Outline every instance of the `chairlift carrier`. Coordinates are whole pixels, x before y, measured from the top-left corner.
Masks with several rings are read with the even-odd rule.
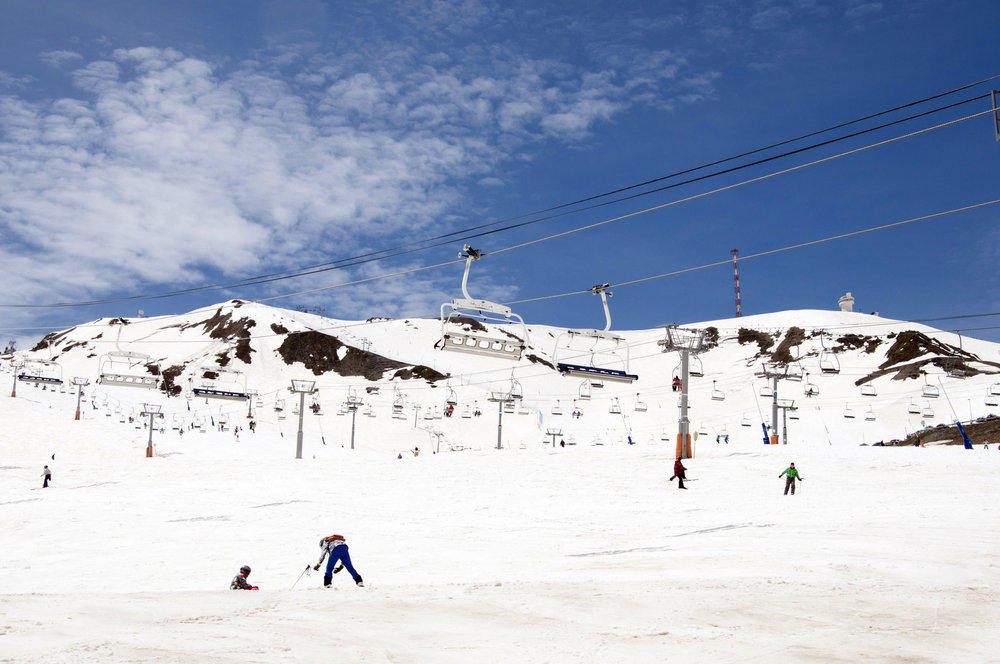
[[[467,288],[467,284],[472,261],[483,257],[481,251],[473,249],[468,245],[464,245],[464,251],[458,257],[467,259],[462,284],[463,297],[441,305],[442,338],[440,342],[440,349],[514,360],[519,360],[528,342],[528,332],[523,319],[506,306],[484,300],[477,300],[470,297]],[[469,331],[449,329],[449,324],[454,316],[463,313],[474,315],[494,324],[509,324],[512,318],[519,322],[523,339],[512,338],[504,339],[489,336],[474,330]]]
[[[610,284],[606,283],[592,287],[590,292],[601,296],[603,306],[606,317],[606,327],[602,330],[578,330],[570,329],[558,336],[552,356],[556,368],[562,375],[581,376],[593,379],[600,379],[616,382],[633,383],[639,376],[629,373],[629,345],[622,337],[610,332],[611,318],[607,298],[614,294],[606,291]],[[623,370],[593,366],[593,361],[590,366],[558,362],[558,353],[561,339],[568,335],[571,343],[574,337],[581,337],[594,339],[594,346],[591,350],[592,359],[595,353],[593,349],[602,340],[614,343],[614,350],[623,345],[626,353]]]
[[[118,329],[115,342],[116,349],[101,356],[100,360],[98,384],[152,389],[157,387],[158,380],[156,376],[137,374],[132,370],[138,365],[148,365],[152,359],[150,355],[143,353],[128,351],[123,351],[120,347],[120,338],[121,332],[125,325],[124,319],[118,318],[116,322]],[[116,363],[120,368],[116,369]]]
[[[203,371],[208,371],[220,375],[226,374],[234,377],[233,383],[237,383],[242,379],[243,387],[242,391],[235,389],[226,390],[220,389],[211,381],[205,383],[200,387],[193,388],[193,395],[210,399],[238,401],[246,401],[249,397],[247,393],[246,382],[246,377],[242,372],[224,367],[214,367],[212,368],[203,368]]]

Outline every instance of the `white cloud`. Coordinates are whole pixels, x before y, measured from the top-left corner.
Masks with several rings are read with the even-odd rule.
[[[460,181],[503,184],[495,174],[498,164],[513,157],[522,158],[524,145],[547,139],[575,141],[585,138],[595,123],[609,120],[629,104],[622,80],[610,72],[588,73],[555,61],[532,60],[504,52],[485,70],[410,65],[413,53],[401,46],[373,64],[362,57],[313,56],[297,77],[277,74],[275,62],[262,56],[225,72],[173,49],[141,48],[114,51],[110,59],[85,63],[71,74],[80,96],[36,103],[9,96],[0,99],[0,230],[6,241],[0,249],[0,261],[17,269],[7,284],[5,302],[65,301],[151,287],[202,283],[209,273],[231,278],[338,258],[383,239],[419,233],[462,209]]]
[[[40,54],[40,59],[47,64],[53,67],[59,68],[65,63],[83,59],[83,56],[78,53],[71,51],[60,50],[58,51],[45,52]]]
[[[29,76],[18,77],[4,71],[0,71],[0,89],[7,88],[22,88],[34,79]]]
[[[852,19],[859,19],[882,10],[883,4],[880,2],[862,4],[852,7],[845,11],[845,17]]]

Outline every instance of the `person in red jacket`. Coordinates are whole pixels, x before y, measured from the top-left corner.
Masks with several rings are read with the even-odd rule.
[[[258,586],[250,586],[247,581],[247,578],[251,571],[251,567],[245,565],[240,568],[240,573],[231,581],[231,589],[234,590],[242,589],[247,590],[258,590]]]
[[[687,489],[684,485],[685,474],[686,468],[682,465],[681,457],[677,457],[674,467],[674,475],[670,479],[671,481],[676,478],[678,479],[679,489]]]

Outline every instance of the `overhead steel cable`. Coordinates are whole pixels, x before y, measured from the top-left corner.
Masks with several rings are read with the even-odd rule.
[[[232,282],[159,293],[89,301],[26,305],[0,304],[0,308],[52,308],[90,306],[177,297],[203,292],[241,288],[305,276],[401,256],[445,245],[466,233],[556,210],[562,209],[690,173],[795,142],[949,95],[1000,77],[999,75],[977,82],[877,113],[720,160],[626,187],[538,211],[468,228],[390,248],[325,263],[252,277]],[[821,147],[986,98],[985,94],[847,135],[755,161],[658,188],[590,206],[462,237],[461,240],[473,239],[625,201],[744,169]],[[448,238],[443,242],[410,248]]]

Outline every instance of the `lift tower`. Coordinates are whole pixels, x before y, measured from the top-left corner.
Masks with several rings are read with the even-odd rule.
[[[741,317],[741,304],[740,287],[738,265],[738,249],[732,249],[731,253],[733,257],[733,270],[734,282],[736,317],[737,318]]]

